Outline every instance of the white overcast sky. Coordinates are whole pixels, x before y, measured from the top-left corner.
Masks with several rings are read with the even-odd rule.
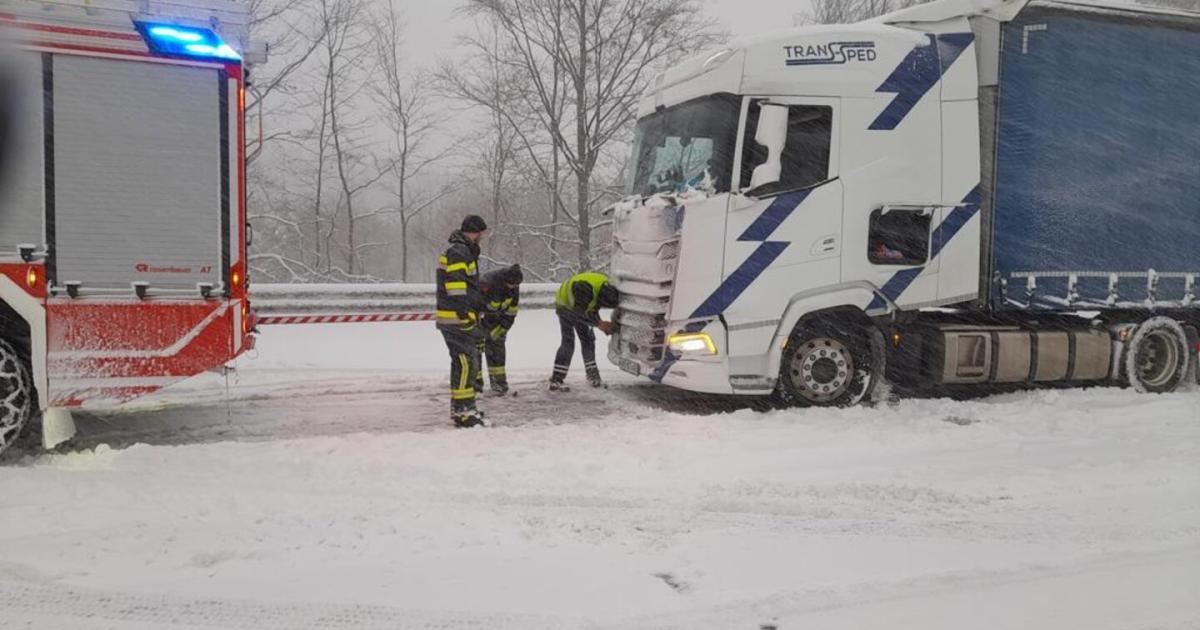
[[[406,55],[416,65],[427,66],[446,56],[454,57],[455,36],[466,31],[468,27],[462,19],[454,20],[455,9],[463,4],[458,0],[410,0],[403,3],[406,20]],[[734,37],[753,35],[791,26],[793,15],[809,8],[809,0],[704,0],[709,14],[720,21]]]

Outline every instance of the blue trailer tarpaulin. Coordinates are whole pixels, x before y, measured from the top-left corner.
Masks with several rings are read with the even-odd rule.
[[[997,308],[1061,309],[1065,306],[1183,303],[1200,270],[1200,25],[1195,18],[1179,17],[1134,21],[1109,13],[1030,6],[1014,21],[1004,26],[999,97],[991,300]]]

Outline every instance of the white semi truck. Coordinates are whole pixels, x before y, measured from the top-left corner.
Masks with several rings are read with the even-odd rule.
[[[1170,392],[1183,381],[1200,348],[1200,81],[1200,14],[1127,5],[1040,0],[940,0],[858,24],[805,27],[748,40],[678,65],[659,76],[641,107],[635,142],[631,195],[615,208],[613,275],[622,295],[609,358],[624,370],[673,386],[701,392],[776,396],[793,405],[846,405],[863,401],[884,378],[902,386],[942,388],[1122,382],[1152,392]]]

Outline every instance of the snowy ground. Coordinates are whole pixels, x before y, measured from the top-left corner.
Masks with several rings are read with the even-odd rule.
[[[878,409],[757,413],[736,403],[673,393],[607,373],[614,388],[553,398],[536,386],[548,374],[557,332],[550,313],[523,313],[510,348],[520,398],[486,401],[498,428],[464,431],[447,427],[442,341],[430,327],[413,323],[269,328],[256,358],[242,360],[227,403],[223,378],[207,374],[119,414],[87,414],[77,453],[17,457],[0,471],[0,627],[7,628],[767,628],[1112,628],[1200,628],[1200,391],[1146,397],[1117,389],[1031,392],[965,402],[914,400]]]

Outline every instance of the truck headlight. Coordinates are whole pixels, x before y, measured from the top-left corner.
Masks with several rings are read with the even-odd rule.
[[[681,354],[717,355],[716,347],[711,338],[707,333],[682,333],[669,336],[668,341],[668,346],[672,351]]]

